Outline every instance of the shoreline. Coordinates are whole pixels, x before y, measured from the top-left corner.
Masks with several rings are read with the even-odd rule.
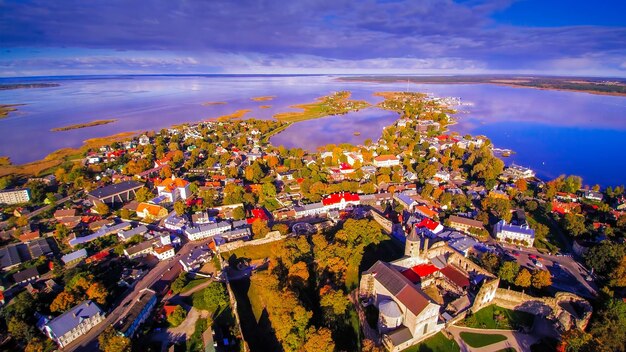
[[[8,118],[10,114],[16,111],[18,111],[17,107],[19,106],[23,106],[26,104],[0,104],[0,119]]]

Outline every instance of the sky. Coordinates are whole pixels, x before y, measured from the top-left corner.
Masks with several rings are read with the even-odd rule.
[[[281,1],[259,0],[144,0],[140,1],[128,0],[0,0],[0,77],[55,75],[114,74],[403,74],[533,74],[612,77],[626,77],[626,0],[581,1],[577,0],[324,0]]]

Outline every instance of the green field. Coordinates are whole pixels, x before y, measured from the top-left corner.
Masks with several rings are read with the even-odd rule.
[[[511,310],[494,305],[490,305],[482,309],[476,313],[468,317],[459,324],[467,327],[489,329],[502,329],[511,330],[523,327],[528,327],[532,326],[534,317],[533,315],[525,312]]]
[[[466,342],[469,346],[474,348],[487,346],[507,339],[506,336],[499,334],[484,334],[468,332],[461,332],[460,335],[464,342]]]
[[[252,246],[246,246],[227,252],[221,253],[223,260],[229,260],[230,257],[234,255],[238,258],[248,258],[254,260],[259,259],[263,259],[274,256],[274,250],[275,246],[283,243],[283,241],[277,241],[270,243]]]
[[[448,339],[443,335],[444,334],[440,332],[419,344],[411,347],[403,351],[404,352],[456,352],[460,351],[458,344],[453,340]]]
[[[201,278],[197,279],[194,279],[188,282],[183,288],[181,292],[185,292],[192,289],[192,288],[197,287],[197,286],[210,280],[209,278]]]

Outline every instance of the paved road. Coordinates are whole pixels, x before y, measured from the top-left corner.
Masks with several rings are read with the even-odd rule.
[[[141,280],[135,284],[134,288],[122,300],[107,316],[104,321],[73,342],[62,351],[73,351],[86,352],[97,351],[97,337],[110,325],[114,325],[121,317],[125,316],[132,306],[132,301],[136,299],[140,291],[150,287],[156,283],[170,270],[178,264],[178,260],[183,256],[188,254],[193,248],[204,243],[199,242],[187,243],[182,246],[175,258],[165,261],[160,262],[145,276]]]
[[[36,216],[45,211],[49,210],[53,205],[46,205],[44,206],[39,208],[33,211],[28,214],[24,215],[26,218],[30,218]],[[72,198],[72,196],[68,196],[66,197],[58,200],[54,206],[59,205],[57,204],[62,204]],[[5,228],[8,224],[8,220],[0,222],[0,229],[1,229]]]

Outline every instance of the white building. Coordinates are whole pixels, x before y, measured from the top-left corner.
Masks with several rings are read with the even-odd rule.
[[[373,165],[379,168],[382,167],[390,167],[400,165],[400,160],[394,155],[382,155],[374,158],[373,163]]]
[[[26,203],[30,201],[30,192],[28,188],[23,189],[19,189],[9,190],[0,191],[0,204],[4,203],[5,204],[15,204]]]
[[[85,334],[104,319],[104,314],[96,304],[89,300],[87,300],[69,310],[63,314],[51,320],[43,316],[37,324],[41,331],[63,348],[76,339]]]
[[[535,237],[534,230],[529,227],[528,225],[520,226],[508,224],[503,219],[496,224],[494,228],[494,236],[499,240],[526,246],[532,248]]]
[[[224,221],[219,223],[204,224],[187,228],[185,230],[185,234],[190,241],[195,241],[205,239],[222,233],[231,230],[231,223]]]
[[[532,178],[535,176],[535,172],[532,169],[513,164],[512,163],[509,167],[504,170],[502,176],[506,178],[511,178],[515,180],[524,178],[522,179]]]
[[[294,206],[293,208],[295,212],[295,217],[300,218],[308,216],[313,216],[321,214],[326,212],[326,209],[322,203],[318,201],[318,203],[305,204],[300,206]]]
[[[159,247],[157,247],[153,248],[153,254],[160,260],[166,260],[174,257],[175,255],[174,246],[173,248],[170,244]]]
[[[179,199],[187,199],[191,194],[189,187],[189,182],[185,180],[172,176],[172,178],[168,178],[164,180],[159,184],[157,186],[158,195],[166,197],[170,202],[175,202]]]

